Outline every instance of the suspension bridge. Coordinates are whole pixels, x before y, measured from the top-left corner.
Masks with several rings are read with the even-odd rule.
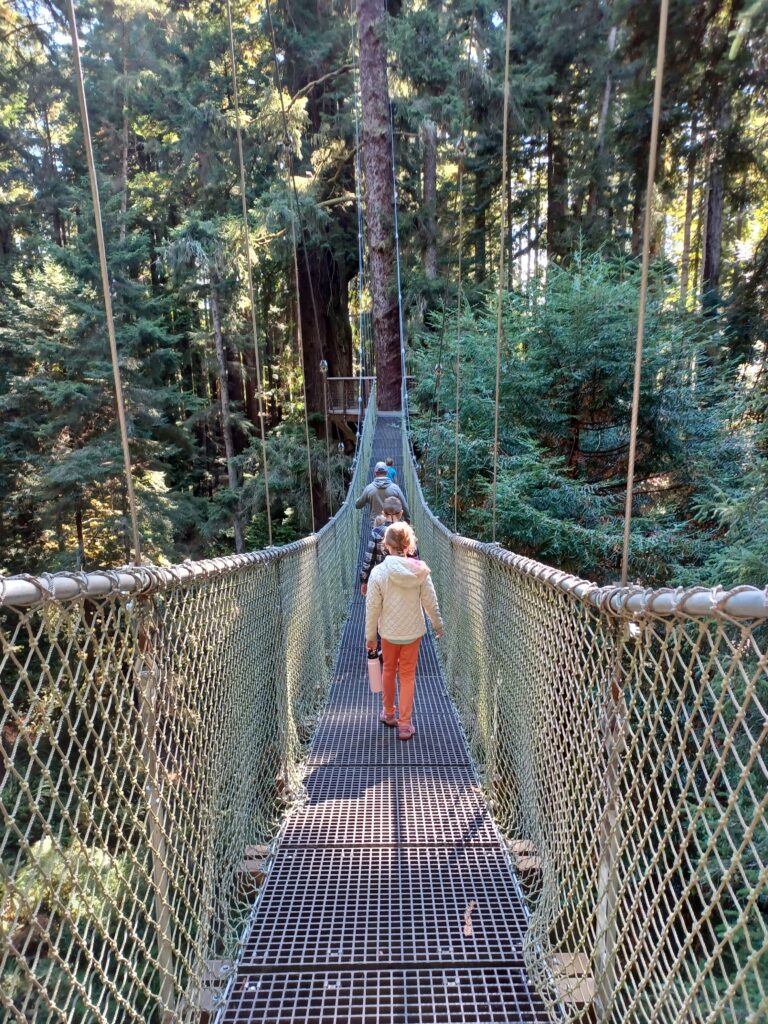
[[[176,566],[5,579],[0,586],[2,661],[2,962],[0,1004],[8,1021],[313,1021],[525,1022],[571,1020],[758,1023],[766,1018],[766,711],[759,698],[766,679],[768,600],[764,591],[604,589],[511,553],[449,533],[425,505],[402,420],[376,414],[375,397],[368,405],[350,492],[340,512],[317,534],[283,548]],[[432,567],[446,622],[445,639],[427,646],[417,679],[416,737],[404,744],[380,724],[366,681],[357,564],[367,526],[353,506],[374,458],[395,450],[423,555]]]
[[[408,432],[406,394],[400,415],[378,415],[370,380],[345,381],[341,396],[328,395],[332,417],[358,415],[353,479],[344,505],[320,531],[284,547],[177,565],[0,579],[0,937],[0,1005],[7,1021],[118,1024],[275,1022],[425,1024],[597,1021],[615,1024],[761,1024],[768,1019],[766,683],[768,679],[768,592],[751,587],[652,591],[626,584],[633,463],[666,5],[662,6],[643,246],[643,268],[622,585],[607,588],[451,532],[433,516],[421,491]],[[378,723],[377,705],[367,690],[357,569],[370,524],[353,505],[376,459],[392,454],[407,494],[422,555],[431,567],[447,628],[443,641],[426,643],[417,677],[416,736],[406,744]],[[69,10],[137,563],[139,540],[96,176],[79,57],[74,5]],[[244,234],[257,376],[261,381],[231,12],[228,8]],[[498,454],[499,363],[504,247],[500,246],[494,461]],[[267,510],[269,499],[264,423],[258,391]],[[506,181],[507,83],[501,181]]]

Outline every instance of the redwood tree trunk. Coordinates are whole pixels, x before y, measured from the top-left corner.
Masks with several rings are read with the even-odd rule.
[[[702,291],[703,310],[713,310],[717,308],[721,267],[723,209],[724,201],[724,170],[722,154],[717,154],[712,160],[710,166],[706,224],[706,244],[704,252]]]
[[[489,193],[482,170],[478,167],[475,177],[474,188],[475,201],[473,231],[475,267],[475,275],[477,283],[481,283],[485,280],[487,271],[486,264],[486,213]]]
[[[687,178],[684,225],[681,262],[680,291],[680,309],[686,309],[690,269],[691,231],[693,216],[693,204],[695,185],[696,157],[695,139],[696,131],[695,118],[691,127],[691,144],[687,162]]]
[[[122,117],[121,146],[120,197],[120,220],[119,235],[121,244],[125,242],[128,201],[129,126],[127,106],[126,86],[124,83],[122,94]],[[128,67],[126,48],[126,27],[125,20],[122,20],[122,60],[123,82],[127,83]]]
[[[308,411],[323,414],[323,380],[319,368],[321,360],[326,359],[329,376],[352,376],[352,338],[348,308],[348,284],[358,267],[340,265],[329,247],[312,249],[306,256],[302,250],[298,255],[299,293]],[[399,343],[398,339],[398,361],[399,365]]]
[[[222,427],[227,467],[228,485],[233,494],[238,494],[239,486],[235,464],[235,452],[230,414],[228,378],[221,325],[221,319],[216,286],[212,281],[210,291],[211,315],[217,361]],[[233,517],[235,548],[237,553],[244,551],[244,543],[239,514],[235,510]]]
[[[423,263],[425,277],[430,281],[437,279],[437,195],[436,186],[437,164],[437,131],[435,123],[426,118],[421,129],[424,156],[423,163],[423,207],[425,236],[424,240]]]
[[[618,31],[616,26],[612,26],[609,32],[607,44],[608,54],[606,73],[601,104],[598,119],[594,172],[590,184],[588,199],[588,215],[592,220],[596,217],[603,196],[605,175],[605,139],[610,110],[612,94],[612,62],[617,43]]]
[[[566,249],[565,232],[566,226],[566,208],[568,185],[568,168],[567,157],[560,140],[556,135],[554,128],[549,129],[547,141],[548,174],[547,191],[547,253],[549,258],[564,256]]]
[[[377,401],[381,411],[400,409],[402,376],[400,351],[399,318],[394,269],[394,200],[388,86],[387,81],[384,0],[358,0],[359,59],[362,113],[362,142],[366,200],[365,217],[370,253],[372,315],[378,388]]]

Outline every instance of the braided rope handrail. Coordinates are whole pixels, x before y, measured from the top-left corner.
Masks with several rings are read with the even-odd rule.
[[[768,619],[768,587],[740,586],[730,589],[703,586],[647,588],[637,585],[600,585],[491,543],[485,543],[453,533],[429,509],[414,469],[414,475],[426,516],[454,545],[480,552],[520,573],[572,595],[592,607],[618,619],[633,619],[647,615],[663,618],[708,617],[748,620]],[[114,594],[148,594],[206,577],[225,575],[248,566],[281,559],[314,545],[333,527],[334,517],[317,533],[288,544],[252,552],[184,562],[168,567],[147,565],[81,573],[62,572],[35,577],[22,574],[0,578],[0,607],[27,607],[47,601],[66,601],[86,597],[104,598]],[[351,500],[351,490],[344,504]]]
[[[452,544],[470,550],[480,552],[522,574],[543,582],[564,593],[568,593],[592,607],[618,619],[635,619],[647,615],[663,618],[699,618],[703,616],[739,620],[768,619],[768,587],[740,586],[727,590],[719,586],[709,587],[702,586],[649,588],[636,585],[600,585],[491,543],[485,543],[453,533],[431,510],[421,488],[412,451],[408,447],[408,456],[413,468],[413,486],[417,487],[424,514],[434,527]]]
[[[529,976],[550,1007],[553,1021],[655,1021],[661,1024],[752,1022],[768,1020],[768,921],[761,906],[768,880],[768,769],[764,754],[768,733],[768,590],[760,588],[600,586],[512,552],[456,535],[437,519],[424,500],[408,435],[403,429],[404,482],[422,555],[431,567],[447,628],[437,653],[496,817],[519,873],[531,914],[522,949]]]
[[[258,863],[300,778],[302,753],[328,691],[331,662],[354,588],[361,517],[351,504],[369,464],[376,411],[371,405],[358,448],[351,493],[337,517],[317,534],[282,547],[171,566],[17,577],[0,582],[0,1010],[20,1020],[141,1024],[163,1013],[194,1022],[221,994],[257,884]],[[768,1013],[768,994],[759,960],[768,953],[768,926],[759,903],[767,875],[768,631],[765,590],[603,588],[528,558],[451,533],[425,506],[404,429],[403,480],[424,557],[431,566],[447,626],[437,654],[531,911],[522,949],[528,974],[556,1021],[763,1021]]]
[[[337,513],[316,533],[284,545],[270,547],[247,553],[225,555],[207,559],[189,560],[166,567],[144,563],[141,567],[123,566],[115,569],[76,573],[65,571],[37,576],[22,574],[0,577],[0,608],[29,608],[41,603],[73,601],[82,598],[105,598],[115,595],[139,595],[146,596],[200,579],[227,575],[251,566],[284,559],[304,550],[316,547],[319,541],[327,535],[353,498],[360,472],[364,474],[368,467],[362,466],[357,472],[360,461],[357,457],[352,463],[353,480],[344,503]]]

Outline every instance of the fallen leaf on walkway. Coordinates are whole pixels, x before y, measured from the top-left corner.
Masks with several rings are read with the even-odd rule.
[[[473,936],[473,929],[471,916],[476,906],[475,900],[471,900],[465,911],[464,918],[464,936],[469,937]]]

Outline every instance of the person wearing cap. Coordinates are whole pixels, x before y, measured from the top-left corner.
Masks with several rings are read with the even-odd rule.
[[[382,514],[385,500],[390,497],[396,497],[401,501],[405,520],[409,519],[409,510],[404,496],[400,488],[390,480],[387,471],[387,464],[383,461],[378,461],[374,468],[374,479],[363,491],[355,503],[355,508],[362,508],[365,504],[369,505],[370,513],[374,518]]]
[[[363,596],[367,594],[367,585],[371,570],[384,559],[387,553],[383,548],[382,544],[384,535],[388,526],[395,522],[403,521],[403,506],[400,500],[393,496],[385,499],[381,516],[377,518],[372,529],[365,557],[364,557],[360,574],[360,589]],[[415,557],[419,558],[417,549]]]

